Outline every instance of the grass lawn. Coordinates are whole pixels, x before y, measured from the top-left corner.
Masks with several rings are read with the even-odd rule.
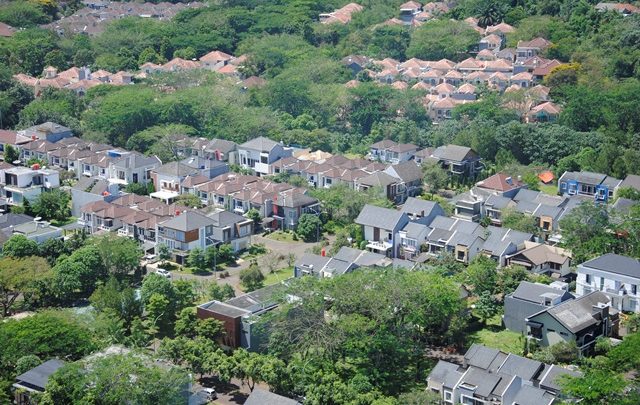
[[[278,231],[268,234],[266,237],[270,239],[282,242],[298,242],[293,240],[293,234],[287,232]]]
[[[540,191],[546,194],[551,195],[557,195],[557,185],[551,184],[546,184],[540,183]]]
[[[484,344],[483,345],[519,355],[523,354],[523,338],[520,334],[504,329],[501,325],[501,320],[500,316],[497,316],[487,321],[487,324],[484,328],[470,334],[469,340],[474,343]]]
[[[69,217],[69,218],[63,221],[53,220],[50,221],[51,225],[58,227],[60,227],[76,222],[77,218],[75,217]]]
[[[265,278],[264,283],[265,286],[275,284],[293,276],[293,268],[284,268],[278,270],[274,273],[269,273],[265,274]]]

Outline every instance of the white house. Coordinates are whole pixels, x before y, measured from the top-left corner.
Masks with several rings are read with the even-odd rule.
[[[582,296],[594,291],[601,291],[611,298],[611,306],[619,310],[631,312],[640,312],[640,307],[638,303],[640,299],[638,288],[640,284],[640,259],[609,253],[581,264],[577,266],[576,295]]]
[[[292,156],[292,148],[286,148],[279,143],[264,137],[258,137],[242,144],[238,148],[238,155],[239,163],[242,167],[254,170],[258,176],[270,174],[269,165],[282,158]]]
[[[3,194],[7,201],[11,205],[22,205],[24,200],[33,200],[46,190],[51,190],[60,186],[59,174],[56,170],[42,169],[33,169],[25,167],[14,167],[4,170],[3,179],[4,185]]]

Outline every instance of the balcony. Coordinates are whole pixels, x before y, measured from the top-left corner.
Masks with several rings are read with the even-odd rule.
[[[366,248],[385,252],[392,248],[394,246],[393,245],[390,241],[386,240],[381,240],[383,241],[368,241]]]

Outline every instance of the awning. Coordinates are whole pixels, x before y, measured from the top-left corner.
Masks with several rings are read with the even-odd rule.
[[[170,191],[161,190],[150,194],[150,197],[155,198],[162,200],[169,200],[178,197],[180,194],[176,192]]]
[[[263,225],[267,225],[272,223],[275,219],[272,217],[266,217],[262,219],[261,224]]]

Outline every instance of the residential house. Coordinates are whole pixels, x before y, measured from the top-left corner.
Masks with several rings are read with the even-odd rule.
[[[365,68],[370,61],[368,57],[357,55],[350,55],[342,59],[342,64],[349,69],[354,77],[361,71]]]
[[[561,108],[555,104],[549,101],[540,104],[532,108],[527,114],[528,122],[555,122],[558,120],[561,110]]]
[[[238,146],[235,142],[221,139],[213,139],[201,147],[200,151],[198,151],[198,156],[211,160],[216,160],[225,162],[229,164],[234,164],[238,162]]]
[[[576,295],[583,296],[595,291],[599,291],[607,295],[611,300],[611,307],[620,311],[640,313],[640,294],[638,287],[640,283],[640,259],[609,253],[578,265],[576,272]]]
[[[357,182],[357,187],[359,191],[364,191],[375,188],[381,190],[385,197],[392,201],[396,201],[398,194],[402,194],[402,188],[400,179],[384,172],[375,172],[361,178]]]
[[[595,9],[601,12],[612,11],[616,11],[625,16],[631,16],[629,15],[640,13],[640,7],[638,7],[628,3],[599,2],[601,3],[596,4]]]
[[[400,209],[400,211],[407,214],[412,222],[416,222],[421,224],[428,225],[432,222],[435,217],[440,216],[445,216],[445,213],[441,206],[437,202],[424,200],[409,196]]]
[[[516,203],[509,198],[497,195],[489,195],[484,202],[484,211],[482,215],[487,218],[489,218],[490,223],[495,226],[502,226],[502,217],[504,209],[511,209],[515,207]],[[457,203],[456,206],[457,209]]]
[[[218,224],[215,220],[195,211],[191,211],[187,210],[178,214],[174,217],[157,225],[157,245],[164,244],[171,250],[177,264],[184,264],[190,251],[195,248],[200,248],[204,249],[217,243],[214,238],[214,232],[213,228]]]
[[[526,187],[526,186],[519,177],[514,179],[513,177],[501,172],[488,177],[487,178],[476,183],[476,187],[478,187],[489,191],[493,194],[509,198],[513,198],[517,194],[519,190]]]
[[[206,54],[199,59],[203,68],[211,70],[218,70],[229,63],[234,57],[221,51],[216,50]]]
[[[265,216],[272,216],[276,223],[278,229],[292,230],[296,229],[300,217],[305,214],[320,215],[320,204],[317,199],[306,194],[305,190],[296,188],[278,192],[272,203],[272,211],[267,213]]]
[[[216,210],[212,213],[206,216],[213,220],[213,232],[211,236],[215,244],[230,244],[235,253],[248,248],[250,242],[250,238],[254,231],[254,224],[253,220],[231,212],[223,210]]]
[[[260,316],[276,308],[278,304],[274,298],[277,293],[283,289],[284,284],[275,284],[235,297],[223,302],[215,300],[197,306],[197,318],[202,319],[208,319],[212,318],[222,322],[225,332],[221,344],[232,349],[243,348],[252,351],[259,351],[266,342],[266,338],[263,330],[255,325]]]
[[[566,301],[575,297],[565,289],[558,288],[554,285],[548,285],[537,283],[533,283],[526,281],[521,281],[519,285],[514,292],[506,295],[504,299],[504,313],[502,320],[505,327],[511,331],[526,335],[527,331],[527,326],[525,320],[532,315]]]
[[[619,322],[619,311],[611,306],[611,300],[604,292],[595,291],[575,299],[566,301],[526,317],[527,331],[527,338],[536,342],[543,347],[551,346],[563,342],[575,342],[581,354],[587,354],[591,353],[596,341],[600,337],[616,336]]]
[[[72,137],[73,134],[71,129],[52,122],[46,122],[44,123],[30,127],[18,132],[22,136],[35,140],[45,140],[52,143],[55,143],[65,138]]]
[[[423,224],[415,222],[408,222],[398,233],[397,237],[399,248],[398,257],[408,260],[414,260],[419,256],[422,250],[422,246],[426,243],[428,235],[431,231],[431,228]]]
[[[25,200],[32,201],[42,193],[60,186],[59,171],[48,169],[35,169],[24,167],[13,167],[0,171],[3,172],[4,187],[2,191],[3,195],[6,199],[8,204],[13,205],[22,205]]]
[[[404,203],[407,198],[419,195],[422,191],[423,176],[421,168],[412,161],[406,161],[388,167],[382,172],[400,180],[395,189],[394,201],[398,204]]]
[[[15,378],[15,382],[12,386],[15,388],[14,395],[14,403],[18,405],[29,405],[35,403],[35,399],[30,398],[32,394],[36,392],[36,399],[44,392],[49,379],[55,372],[64,366],[64,362],[57,359],[51,359],[19,375]]]
[[[502,46],[503,40],[501,37],[495,34],[491,34],[482,38],[479,42],[479,51],[485,50],[494,51],[500,50]]]
[[[508,256],[516,252],[519,246],[534,239],[534,235],[530,233],[518,231],[508,228],[502,228],[489,225],[486,229],[486,234],[483,236],[485,240],[481,249],[481,253],[497,261],[499,267],[506,266]]]
[[[35,218],[34,221],[24,223],[17,225],[12,228],[13,234],[17,234],[22,235],[38,244],[41,244],[50,239],[58,239],[62,238],[62,231],[60,228],[53,226],[48,222],[44,221],[35,221],[39,218]]]
[[[558,180],[558,193],[571,196],[576,195],[593,196],[597,202],[608,202],[614,195],[615,190],[623,181],[603,174],[584,171],[578,172],[570,172],[566,171]]]
[[[426,148],[416,152],[414,155],[414,160],[417,164],[421,165],[422,164],[426,161],[428,161],[432,154],[434,149],[432,148]]]
[[[539,37],[533,39],[529,41],[518,41],[516,49],[517,53],[517,60],[519,61],[536,56],[542,51],[549,47],[553,43],[543,38]]]
[[[86,204],[81,207],[81,215],[78,219],[78,224],[83,227],[83,230],[89,234],[105,232],[113,232],[123,227],[123,219],[136,212],[130,208],[110,203],[100,200]]]
[[[109,165],[109,181],[124,185],[140,183],[147,184],[152,181],[151,175],[151,171],[159,167],[163,163],[155,156],[145,156],[137,152],[121,153],[120,156],[115,158]]]
[[[296,400],[292,399],[276,394],[272,392],[263,390],[259,388],[255,388],[250,394],[244,403],[246,405],[303,405]]]
[[[432,154],[431,158],[441,164],[443,168],[447,170],[453,175],[465,177],[474,177],[481,171],[483,167],[481,159],[475,151],[467,147],[449,144],[450,145],[441,146],[435,149]]]
[[[348,273],[360,267],[386,267],[392,265],[392,260],[384,255],[372,252],[356,249],[349,247],[343,247],[332,257],[328,257],[324,255],[318,255],[310,253],[306,253],[294,263],[294,277],[313,276],[322,278],[327,277],[332,277]]]
[[[445,254],[452,254],[457,261],[467,264],[482,250],[486,235],[485,229],[476,223],[456,218],[451,218],[443,216],[438,216],[428,225],[431,230],[427,236],[426,247],[427,253],[432,256],[439,256]]]
[[[71,215],[79,218],[82,214],[81,208],[91,202],[99,201],[110,202],[118,198],[120,194],[119,187],[117,184],[111,183],[106,180],[92,177],[82,177],[70,188],[71,196]]]
[[[518,245],[518,250],[506,258],[506,264],[523,266],[526,270],[536,274],[542,274],[562,278],[567,277],[571,272],[570,266],[571,264],[571,255],[569,251],[559,247],[529,241],[525,241]]]
[[[628,174],[626,178],[619,184],[617,188],[618,190],[624,188],[630,188],[639,192],[640,192],[640,175],[638,175]]]
[[[356,3],[349,3],[341,8],[334,11],[330,13],[323,13],[319,15],[320,23],[325,24],[334,24],[332,23],[346,24],[351,21],[352,14],[356,12],[362,11],[364,7]]]
[[[400,18],[404,25],[411,25],[413,21],[415,16],[419,14],[422,10],[422,4],[414,1],[410,1],[403,3],[400,7]]]
[[[242,144],[238,148],[238,155],[239,163],[242,167],[253,170],[258,176],[270,174],[269,166],[281,158],[292,156],[292,149],[286,148],[279,143],[264,137],[258,137]]]
[[[473,344],[466,353],[460,365],[441,360],[436,365],[430,373],[427,379],[427,389],[440,395],[444,404],[484,404],[507,405],[549,405],[557,403],[556,398],[561,395],[559,384],[563,375],[577,376],[581,374],[554,365],[550,365],[481,345]]]
[[[200,174],[200,170],[198,168],[179,162],[173,161],[154,168],[150,171],[150,177],[156,191],[152,194],[156,194],[159,192],[164,192],[162,195],[163,199],[171,200],[176,198],[180,195],[181,191],[180,187],[184,179],[189,176],[196,176]]]
[[[32,139],[22,135],[19,135],[16,131],[0,129],[0,151],[4,152],[7,144],[15,148],[20,148],[20,146],[28,143],[32,141]]]
[[[229,164],[221,160],[209,159],[197,156],[191,156],[187,157],[180,161],[181,164],[196,168],[199,172],[198,174],[206,177],[212,179],[219,176],[229,172],[230,169]]]
[[[368,157],[371,160],[377,160],[390,163],[398,163],[408,161],[412,158],[417,151],[417,146],[410,144],[400,144],[388,139],[384,139],[371,145]]]
[[[362,226],[364,238],[367,242],[366,248],[393,258],[397,257],[398,253],[398,246],[395,236],[409,222],[409,218],[406,213],[391,209],[378,207],[366,204],[356,219],[355,223]]]

